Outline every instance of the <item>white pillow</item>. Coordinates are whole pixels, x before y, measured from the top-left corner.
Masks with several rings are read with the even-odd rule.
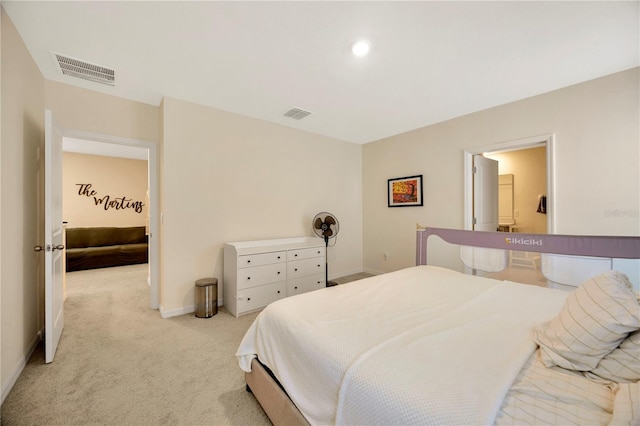
[[[623,340],[629,333],[640,329],[640,307],[627,276],[617,271],[608,271],[586,281],[569,295],[559,314],[549,322],[538,327],[534,332],[534,337],[541,349],[540,353],[543,363],[548,367],[556,365],[568,369],[582,371],[589,371],[595,368],[601,359],[618,347]]]

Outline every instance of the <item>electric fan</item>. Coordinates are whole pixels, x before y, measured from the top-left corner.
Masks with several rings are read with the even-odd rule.
[[[337,219],[333,214],[326,212],[321,212],[314,217],[312,224],[315,234],[324,239],[326,248],[325,253],[325,271],[326,287],[334,285],[336,284],[328,281],[328,268],[327,251],[329,243],[329,239],[336,237],[339,231],[339,223]]]

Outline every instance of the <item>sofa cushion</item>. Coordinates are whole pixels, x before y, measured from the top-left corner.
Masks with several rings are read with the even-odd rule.
[[[112,227],[78,228],[70,228],[66,230],[66,272],[89,269],[137,264],[148,262],[148,244],[144,226],[138,227],[124,227],[120,228]]]
[[[119,253],[119,246],[108,246],[106,247],[94,247],[71,249],[67,249],[66,254],[66,268],[67,272],[79,270],[91,269],[115,266],[117,265]]]
[[[120,264],[127,265],[131,264],[146,263],[148,262],[148,244],[128,244],[119,246],[119,252],[118,256]]]
[[[138,227],[101,227],[79,228],[68,228],[66,231],[66,249],[78,248],[99,247],[117,245],[147,243],[147,236],[143,225]]]

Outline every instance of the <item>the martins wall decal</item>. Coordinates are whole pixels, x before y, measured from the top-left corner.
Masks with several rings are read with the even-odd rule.
[[[142,209],[145,204],[141,201],[134,201],[125,197],[115,198],[108,195],[99,198],[97,192],[91,188],[93,184],[74,184],[79,187],[78,194],[80,196],[85,196],[93,199],[96,206],[101,205],[105,211],[111,209],[119,210],[132,209],[137,213],[142,213]]]

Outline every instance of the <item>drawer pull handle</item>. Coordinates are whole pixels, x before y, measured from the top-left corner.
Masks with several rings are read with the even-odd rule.
[[[296,290],[299,288],[296,286],[293,288]]]
[[[317,265],[317,267],[320,267],[322,265]]]
[[[251,277],[247,277],[247,280],[250,280]]]
[[[280,294],[280,290],[278,290],[277,293]]]
[[[252,299],[249,297],[248,296],[247,301],[250,301]]]
[[[280,259],[281,257],[282,256],[277,256],[277,259]]]
[[[296,268],[293,270],[297,272],[299,270]]]
[[[280,271],[278,271],[277,273],[279,276],[280,272]]]
[[[299,254],[294,254],[294,257],[297,257],[298,255]]]
[[[247,263],[250,263],[251,261],[252,260],[247,260]]]

